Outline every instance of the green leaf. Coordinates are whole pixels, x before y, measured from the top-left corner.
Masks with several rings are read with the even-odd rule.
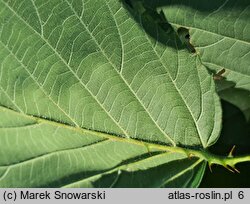
[[[182,0],[173,1],[169,0],[165,1],[159,1],[151,2],[146,0],[144,1],[152,7],[157,7],[162,8],[169,23],[177,28],[184,27],[189,30],[190,38],[190,42],[195,48],[197,52],[200,56],[203,64],[208,68],[217,72],[225,68],[224,80],[235,83],[233,84],[234,89],[231,88],[227,91],[223,91],[223,93],[219,93],[222,98],[233,104],[238,106],[245,114],[247,119],[249,116],[249,105],[244,105],[249,103],[250,89],[250,71],[249,67],[250,57],[250,23],[250,2],[247,0],[241,0],[237,1],[231,0],[220,0],[212,2],[207,0],[201,2],[197,0],[190,1]]]
[[[250,17],[250,2],[247,0],[241,0],[237,1],[231,0],[220,0],[213,2],[206,0],[201,2],[197,0],[189,1],[182,0],[172,1],[168,0],[163,3],[161,1],[157,2],[159,7],[160,3],[163,10],[169,23],[177,27],[184,27],[188,28],[191,37],[190,41],[194,46],[198,53],[200,54],[203,64],[212,69],[221,70],[219,69],[226,68],[226,77],[228,80],[236,83],[236,87],[248,90],[250,90],[250,71],[249,67],[250,51],[250,35],[249,37],[250,27],[249,23]]]
[[[247,121],[250,121],[250,92],[246,90],[242,89],[234,88],[226,88],[228,89],[221,90],[219,93],[220,97],[225,100],[230,102],[230,103],[235,105],[236,106],[241,110],[245,117]]]
[[[0,175],[0,187],[173,187],[195,187],[199,185],[206,165],[205,159],[189,158],[186,154],[174,151],[174,147],[188,148],[204,149],[215,143],[219,136],[221,123],[221,109],[213,79],[201,63],[197,55],[190,54],[174,32],[165,35],[161,33],[167,45],[162,44],[147,35],[143,29],[135,21],[118,0],[95,0],[91,1],[71,0],[56,0],[52,1],[34,0],[6,1],[0,0]]]

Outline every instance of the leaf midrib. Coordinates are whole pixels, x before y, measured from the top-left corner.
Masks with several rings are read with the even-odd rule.
[[[103,132],[98,131],[80,127],[72,126],[68,124],[61,123],[57,121],[53,121],[48,119],[49,118],[42,118],[38,116],[30,115],[13,110],[10,108],[3,106],[0,105],[0,109],[6,110],[18,115],[20,118],[20,116],[26,118],[30,120],[36,121],[37,125],[41,124],[45,124],[53,126],[57,128],[60,127],[76,132],[80,134],[88,134],[96,136],[101,138],[104,139],[112,141],[124,142],[130,144],[146,147],[150,153],[150,149],[155,150],[179,153],[186,154],[186,150],[190,150],[190,148],[174,146],[167,146],[167,144],[161,144],[152,142],[144,141],[139,140],[134,138],[129,138],[123,137],[109,133]]]
[[[59,126],[82,133],[90,133],[90,134],[104,138],[104,140],[99,141],[82,146],[78,147],[65,149],[43,154],[30,159],[15,163],[0,167],[7,167],[6,171],[5,172],[0,178],[1,181],[8,173],[11,167],[24,163],[32,161],[35,159],[39,159],[42,157],[67,151],[72,150],[85,148],[94,145],[99,145],[100,143],[114,140],[122,142],[125,142],[141,146],[143,146],[148,149],[150,144],[150,148],[156,148],[160,150],[164,150],[165,152],[143,159],[143,160],[147,159],[153,159],[151,158],[162,156],[166,154],[175,153],[175,151],[171,152],[171,151],[164,149],[167,147],[162,145],[152,143],[144,142],[133,139],[122,138],[117,136],[110,135],[106,133],[103,133],[92,130],[84,129],[77,127],[75,127],[46,119],[34,116],[29,115],[15,111],[6,107],[0,106],[1,109],[6,109],[7,111],[11,111],[16,114],[24,117],[29,119],[36,120],[38,125],[44,123],[58,127]],[[110,173],[114,172],[130,164],[124,164],[110,170],[101,173],[73,183],[67,185],[70,185],[71,185],[75,183],[82,182],[81,181],[90,179],[99,175]],[[197,165],[201,162],[205,160],[199,158],[198,162],[196,162],[187,169],[189,170]],[[180,172],[177,174],[179,175],[173,176],[173,179],[180,176],[187,171],[185,170]],[[138,160],[140,161],[134,162],[132,164],[142,161],[142,160]],[[147,150],[150,151],[149,149]]]
[[[221,37],[230,39],[231,40],[240,42],[244,44],[250,45],[250,42],[235,38],[231,37],[232,36],[227,36],[222,34],[211,31],[210,31],[200,28],[188,25],[175,23],[171,21],[167,21],[171,24],[177,27],[186,27],[190,29],[190,28],[195,30],[199,30],[203,32],[208,33],[215,35],[221,36]]]
[[[232,72],[234,72],[238,74],[243,75],[245,77],[249,77],[250,79],[250,74],[243,73],[241,69],[235,70],[232,69],[227,67],[224,67],[215,63],[205,61],[201,59],[202,63],[203,65],[204,63],[204,66],[210,65],[208,64],[215,66],[218,70],[222,70],[220,69],[224,68]]]

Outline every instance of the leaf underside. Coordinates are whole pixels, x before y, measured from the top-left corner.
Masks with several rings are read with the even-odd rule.
[[[200,55],[203,65],[212,70],[218,72],[224,68],[226,71],[221,82],[217,82],[220,97],[225,100],[239,107],[249,122],[250,117],[250,67],[249,69],[250,61],[250,23],[250,2],[247,0],[233,1],[235,0],[221,0],[211,3],[211,1],[207,0],[201,2],[197,0],[190,1],[180,0],[175,1],[165,0],[163,1],[159,0],[157,1],[147,1],[152,6],[163,10],[169,23],[176,27],[184,27],[188,28],[191,37],[190,41]]]
[[[36,0],[26,0],[14,1],[0,0],[0,183],[0,187],[198,187],[206,165],[205,161],[195,158],[190,159],[184,154],[163,151],[161,147],[168,146],[179,146],[187,148],[205,149],[215,143],[219,136],[221,125],[221,109],[213,78],[207,69],[212,63],[220,67],[224,67],[239,75],[243,74],[247,83],[236,85],[249,90],[249,70],[247,66],[249,55],[249,27],[240,27],[250,15],[248,4],[244,12],[237,7],[235,14],[229,17],[234,19],[240,16],[239,25],[229,24],[238,31],[237,35],[225,34],[218,28],[208,26],[218,17],[219,13],[224,11],[222,3],[226,5],[234,1],[219,1],[214,5],[217,9],[207,17],[208,23],[199,24],[203,11],[193,5],[186,5],[181,1],[162,6],[168,21],[174,26],[180,26],[189,28],[192,43],[199,54],[190,53],[174,31],[166,34],[162,29],[150,24],[157,32],[160,39],[155,39],[146,33],[127,10],[122,3],[116,0],[56,0],[52,1]],[[193,13],[197,10],[196,20],[194,25],[191,18],[180,19]],[[240,72],[234,67],[241,62]],[[147,144],[153,144],[155,148],[149,148]],[[181,2],[186,6],[180,7]],[[221,49],[225,49],[224,55]]]

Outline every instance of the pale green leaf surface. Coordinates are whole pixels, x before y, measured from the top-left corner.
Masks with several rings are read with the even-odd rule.
[[[226,71],[225,76],[229,81],[233,81],[236,85],[235,88],[241,88],[250,91],[250,71],[249,67],[250,63],[250,23],[249,25],[250,17],[250,2],[247,0],[241,0],[237,1],[231,0],[220,0],[212,2],[208,0],[202,1],[195,0],[191,1],[181,0],[174,1],[164,0],[166,1],[159,0],[153,3],[156,5],[161,5],[168,21],[175,27],[188,27],[191,38],[191,42],[201,57],[202,63],[211,69],[217,70],[218,71],[225,67]]]
[[[226,87],[228,88],[221,89],[219,93],[219,96],[224,100],[228,101],[232,104],[236,106],[241,110],[245,117],[246,121],[250,121],[250,92],[243,89],[239,89],[230,87]],[[220,87],[222,87],[221,85]]]
[[[7,187],[142,187],[185,187],[198,186],[204,172],[205,162],[197,159],[187,159],[186,155],[161,151],[165,145],[205,148],[217,141],[220,132],[221,114],[219,100],[215,92],[215,86],[212,78],[198,60],[182,47],[181,42],[173,35],[169,36],[169,43],[175,47],[167,47],[151,39],[146,34],[122,6],[121,2],[114,0],[90,1],[72,0],[54,1],[32,0],[8,1],[0,0],[0,167],[0,187]],[[156,146],[150,149],[142,141]],[[146,176],[153,179],[142,181]]]

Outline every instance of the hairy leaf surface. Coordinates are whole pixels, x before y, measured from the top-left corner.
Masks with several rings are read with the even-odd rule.
[[[199,0],[190,1],[178,0],[177,1],[163,0],[155,1],[153,6],[162,7],[168,21],[173,25],[177,27],[185,27],[189,29],[191,38],[190,42],[195,46],[195,48],[200,55],[203,63],[210,68],[219,70],[225,67],[226,71],[225,75],[229,81],[233,81],[238,84],[235,87],[250,90],[250,71],[249,67],[250,51],[250,35],[249,37],[250,27],[249,23],[250,17],[250,2],[247,0],[241,0],[237,1],[231,0],[221,0],[211,3],[211,1],[206,0],[201,3]]]
[[[167,187],[194,187],[199,185],[206,163],[199,159],[191,159],[182,154],[164,151],[164,146],[180,146],[188,148],[206,148],[215,143],[219,136],[221,123],[221,109],[213,79],[199,59],[188,51],[174,32],[164,36],[166,44],[161,43],[147,35],[140,25],[133,19],[122,3],[116,0],[55,0],[51,1],[37,0],[26,0],[14,1],[0,0],[0,173],[0,187]]]

